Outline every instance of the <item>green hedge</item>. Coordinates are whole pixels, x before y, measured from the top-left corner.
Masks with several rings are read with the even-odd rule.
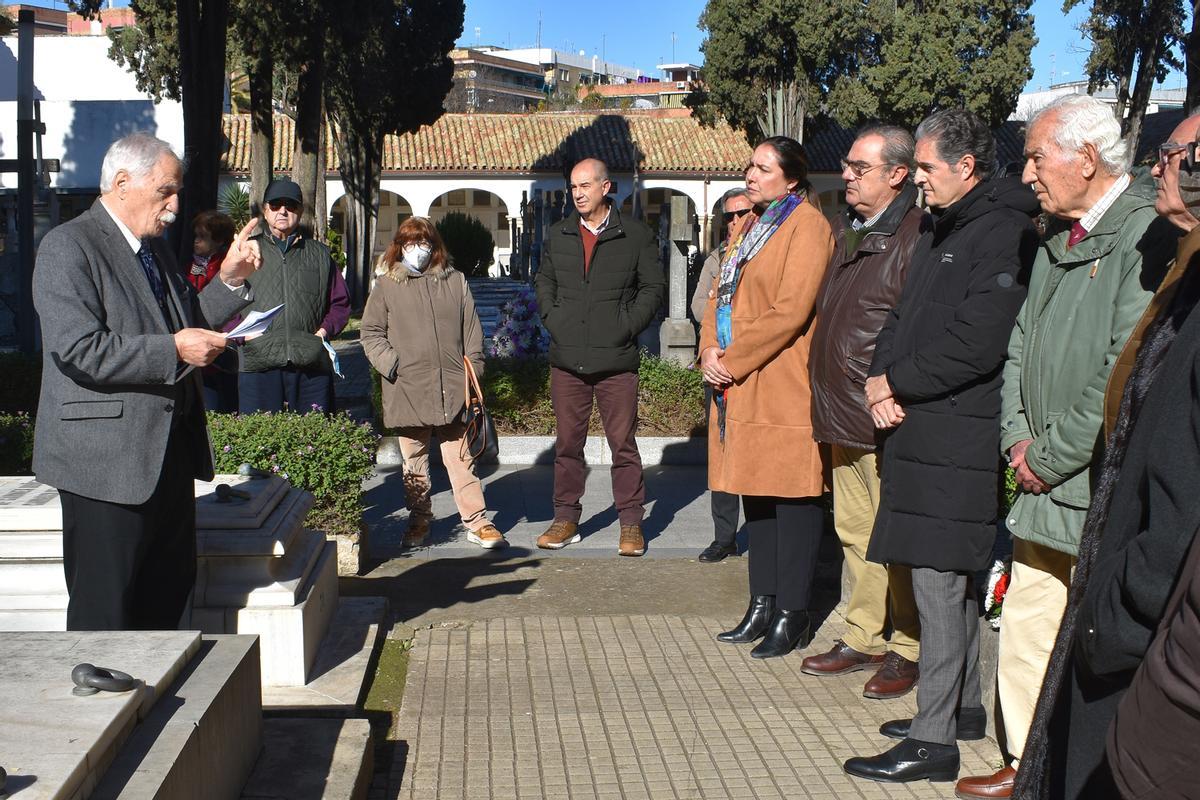
[[[519,359],[489,359],[481,381],[487,405],[500,435],[554,435],[556,425],[550,394],[550,366],[545,358]],[[701,435],[704,431],[704,391],[701,373],[643,352],[639,369],[639,434],[650,436],[682,436]],[[377,427],[382,430],[381,380],[373,370],[372,402],[376,411]],[[602,430],[598,411],[594,411],[589,426],[589,432],[599,434]]]
[[[0,413],[0,475],[32,475],[32,459],[34,436],[34,420],[30,415],[23,413],[12,414]]]
[[[305,522],[306,526],[334,534],[350,535],[359,533],[363,508],[362,481],[372,475],[378,436],[369,424],[357,424],[346,414],[327,417],[322,414],[268,413],[245,415],[227,415],[209,412],[208,419],[218,473],[234,473],[242,463],[282,476],[294,485],[314,494],[316,501]]]

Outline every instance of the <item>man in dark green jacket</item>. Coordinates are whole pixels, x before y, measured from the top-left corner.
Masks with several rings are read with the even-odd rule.
[[[664,299],[665,283],[654,236],[644,223],[621,215],[606,197],[611,188],[605,163],[591,158],[579,162],[571,172],[569,189],[577,212],[551,227],[535,282],[538,305],[543,323],[551,335],[551,394],[556,417],[554,522],[536,543],[543,549],[558,549],[581,540],[578,532],[585,475],[583,452],[593,401],[597,403],[613,459],[611,471],[614,497],[621,528],[619,554],[638,557],[646,551],[641,529],[645,497],[642,467],[635,439],[639,356],[636,337],[651,323]]]
[[[315,409],[333,412],[333,375],[326,340],[340,333],[349,319],[350,305],[345,282],[326,245],[305,236],[298,230],[303,203],[300,187],[289,179],[272,180],[264,194],[265,232],[261,225],[257,236],[263,264],[250,281],[254,300],[249,310],[267,311],[283,303],[284,308],[272,321],[267,333],[244,344],[239,379],[239,413],[291,410],[303,413]]]

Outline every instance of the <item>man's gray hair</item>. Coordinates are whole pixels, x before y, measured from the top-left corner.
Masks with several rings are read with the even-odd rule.
[[[102,162],[100,177],[100,189],[102,193],[111,192],[118,172],[123,170],[129,173],[135,183],[140,183],[148,177],[159,160],[165,153],[179,159],[169,143],[158,138],[147,132],[135,132],[120,138],[109,147]]]
[[[890,166],[906,166],[910,172],[915,171],[915,140],[912,134],[905,128],[891,124],[881,123],[867,126],[859,131],[856,136],[856,140],[871,136],[879,136],[885,141],[881,153],[886,164]]]
[[[725,204],[730,200],[737,197],[746,197],[748,194],[748,190],[743,187],[737,187],[727,191],[721,196],[720,201],[721,208],[724,209]]]
[[[1111,175],[1120,176],[1129,170],[1132,156],[1127,140],[1122,137],[1120,123],[1115,116],[1112,106],[1096,98],[1085,95],[1067,95],[1056,99],[1037,111],[1030,119],[1026,127],[1027,132],[1036,123],[1049,115],[1055,115],[1054,141],[1064,152],[1073,153],[1081,151],[1086,144],[1092,144],[1096,149],[1103,169]]]
[[[918,140],[929,138],[935,141],[938,156],[944,161],[952,165],[968,155],[974,156],[976,173],[982,180],[991,177],[996,171],[996,145],[994,135],[985,122],[975,114],[964,109],[946,109],[934,113],[921,122],[914,137]]]

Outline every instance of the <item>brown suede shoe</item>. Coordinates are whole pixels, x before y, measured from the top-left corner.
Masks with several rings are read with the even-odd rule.
[[[406,532],[403,541],[403,547],[408,548],[414,548],[423,546],[429,534],[430,520],[428,517],[421,516],[415,517],[410,515]]]
[[[865,669],[883,663],[884,655],[872,655],[860,652],[850,647],[843,641],[839,639],[829,651],[825,653],[806,657],[801,663],[801,672],[811,675],[823,676],[844,674]]]
[[[919,675],[918,664],[903,657],[890,650],[885,656],[881,667],[864,687],[863,696],[872,699],[890,699],[900,697],[911,691],[917,682]]]
[[[536,543],[539,548],[556,550],[580,541],[581,537],[577,532],[577,524],[569,521],[556,519],[547,531],[538,538]]]
[[[645,554],[645,542],[641,530],[640,524],[620,526],[619,555],[636,557]]]
[[[966,800],[991,800],[995,798],[1010,798],[1014,787],[1016,771],[1013,767],[1007,766],[990,776],[983,776],[969,777],[959,780],[956,786],[956,797]]]

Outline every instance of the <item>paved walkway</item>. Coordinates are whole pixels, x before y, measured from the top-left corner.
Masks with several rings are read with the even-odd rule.
[[[862,674],[820,679],[799,673],[800,654],[762,662],[748,658],[749,648],[719,644],[711,637],[728,619],[649,615],[605,617],[541,617],[497,619],[461,627],[437,627],[416,632],[398,733],[407,743],[407,759],[394,765],[387,797],[477,800],[509,798],[648,800],[715,798],[952,798],[954,784],[879,784],[848,778],[840,767],[846,757],[883,751],[892,743],[876,732],[882,721],[913,713],[913,696],[892,702],[861,698]],[[985,740],[962,745],[963,775],[992,772],[995,745]],[[840,617],[831,616],[811,649],[827,648],[844,625]]]

